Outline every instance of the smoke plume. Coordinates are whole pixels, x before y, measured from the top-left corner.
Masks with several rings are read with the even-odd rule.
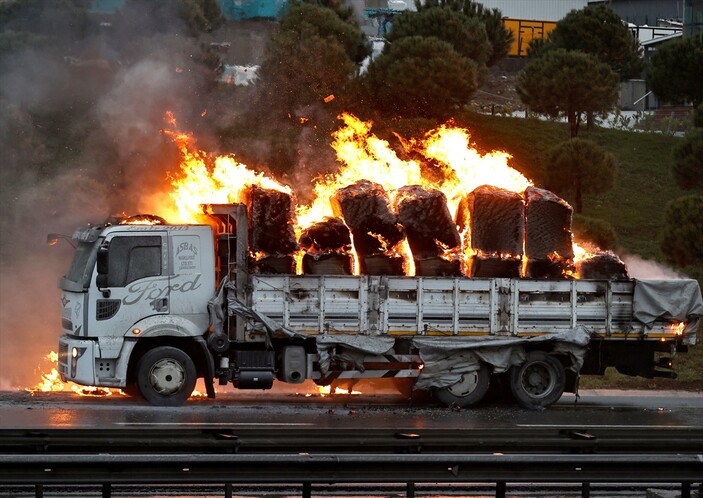
[[[168,191],[167,172],[173,170],[178,159],[175,147],[162,133],[166,111],[173,111],[189,127],[194,116],[200,116],[196,98],[213,77],[192,60],[198,43],[173,30],[167,33],[143,25],[143,33],[157,33],[137,44],[148,48],[136,51],[134,40],[120,37],[117,31],[100,32],[73,44],[63,53],[55,47],[42,50],[24,48],[11,53],[0,53],[0,144],[4,158],[0,174],[0,390],[32,386],[39,381],[35,368],[49,351],[56,350],[60,327],[58,278],[67,270],[73,249],[63,241],[53,247],[46,246],[46,234],[54,232],[71,235],[77,226],[104,221],[109,214],[153,212]],[[64,39],[54,31],[51,35]]]

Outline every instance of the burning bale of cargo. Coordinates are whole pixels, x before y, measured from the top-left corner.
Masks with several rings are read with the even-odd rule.
[[[579,261],[576,265],[577,273],[581,279],[608,280],[625,280],[629,278],[627,268],[624,262],[614,254],[610,253],[603,253],[592,255]]]
[[[335,216],[342,218],[350,230],[361,273],[373,275],[404,275],[403,258],[396,250],[397,244],[403,240],[404,234],[398,222],[398,216],[392,211],[389,198],[382,185],[363,179],[353,184],[338,190],[330,200]]]
[[[456,224],[462,232],[468,231],[471,249],[476,253],[471,256],[471,276],[487,278],[519,278],[522,265],[525,213],[524,202],[520,194],[489,185],[481,185],[461,199],[456,217]]]
[[[400,223],[404,229],[416,268],[416,276],[461,276],[461,263],[454,250],[460,247],[461,241],[457,228],[448,209],[446,197],[441,191],[416,185],[401,187],[397,192],[395,201]]]
[[[573,238],[571,228],[573,211],[570,205],[552,192],[541,188],[529,187],[524,194],[526,204],[525,227],[525,251],[528,259],[525,277],[543,279],[558,278],[574,271],[573,260],[574,256],[573,245]]]
[[[250,185],[243,190],[243,198],[249,214],[249,232],[252,270],[257,273],[326,275],[351,275],[355,273],[370,275],[463,276],[474,278],[511,278],[556,279],[575,278],[616,280],[629,278],[625,264],[613,253],[597,253],[576,259],[571,228],[573,210],[567,202],[548,190],[531,187],[520,193],[489,185],[482,185],[460,198],[454,218],[450,212],[445,194],[440,190],[419,185],[406,185],[389,193],[379,184],[363,179],[337,190],[328,202],[335,216],[324,217],[301,230],[299,240],[295,236],[295,196],[285,191]],[[296,268],[296,257],[302,263]],[[355,269],[354,256],[359,263]],[[407,270],[414,267],[414,274]]]
[[[303,230],[299,240],[300,247],[304,252],[302,260],[302,274],[349,275],[353,274],[353,257],[351,253],[351,238],[349,229],[340,218],[328,217],[315,223]]]
[[[244,203],[247,207],[249,222],[249,238],[250,250],[254,256],[251,266],[254,272],[263,273],[295,273],[295,259],[294,255],[298,250],[294,227],[295,217],[295,200],[293,195],[283,191],[264,188],[257,185],[249,185],[243,192]]]

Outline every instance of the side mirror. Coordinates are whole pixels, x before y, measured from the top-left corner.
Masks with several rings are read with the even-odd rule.
[[[97,272],[99,277],[101,276],[107,277],[109,266],[109,253],[107,247],[100,247],[97,254]]]
[[[111,293],[109,289],[106,289],[108,286],[109,253],[107,245],[99,248],[97,255],[97,260],[96,264],[97,268],[96,286],[102,293],[105,298],[109,298]]]
[[[99,290],[106,288],[108,283],[107,278],[107,274],[98,274],[96,278],[96,284]]]

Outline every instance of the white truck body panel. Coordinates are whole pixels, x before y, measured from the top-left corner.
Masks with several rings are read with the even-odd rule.
[[[425,277],[330,276],[252,275],[248,306],[294,332],[311,335],[342,333],[358,333],[372,335],[470,336],[474,335],[517,336],[562,333],[582,325],[602,337],[633,338],[676,338],[676,332],[668,322],[661,321],[648,328],[633,319],[633,297],[634,281],[553,281]]]

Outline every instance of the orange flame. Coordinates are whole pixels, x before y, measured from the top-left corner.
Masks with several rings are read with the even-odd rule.
[[[343,389],[345,388],[335,387],[333,392],[331,386],[318,386],[318,394],[322,397],[333,395],[358,395],[362,394],[361,391]]]
[[[57,369],[58,357],[58,352],[52,351],[43,358],[52,365],[48,372],[40,373],[41,380],[33,387],[24,389],[33,395],[39,392],[47,393],[50,392],[60,392],[69,391],[84,397],[103,397],[112,395],[114,390],[109,388],[92,386],[82,386],[74,384],[69,387],[69,384],[61,381],[59,373]],[[190,395],[191,398],[205,397],[207,395],[196,389]],[[117,389],[118,393],[125,395],[123,391]]]
[[[60,376],[56,367],[58,360],[58,352],[52,351],[43,358],[48,361],[53,365],[48,372],[40,373],[40,381],[33,387],[29,388],[25,388],[25,390],[33,395],[38,392],[60,392],[64,390],[66,386],[60,379]]]
[[[291,189],[262,173],[254,171],[247,166],[237,161],[233,155],[219,156],[213,157],[193,146],[193,137],[187,133],[167,130],[163,132],[169,135],[179,148],[182,158],[180,166],[181,170],[172,177],[173,190],[171,196],[175,203],[176,213],[169,217],[185,223],[196,223],[202,220],[201,204],[242,202],[242,195],[245,188],[250,185],[258,185],[263,188],[292,193]],[[168,121],[171,126],[175,127],[173,116],[169,112]]]
[[[445,194],[450,214],[455,217],[460,200],[478,186],[489,185],[520,193],[533,183],[507,163],[512,156],[499,150],[482,155],[473,144],[468,130],[448,124],[431,131],[419,139],[399,140],[405,153],[402,158],[389,143],[372,133],[372,122],[360,120],[352,115],[345,113],[339,116],[342,124],[332,135],[331,145],[336,152],[339,167],[336,172],[313,179],[312,202],[296,207],[296,235],[300,236],[304,229],[325,218],[334,216],[330,199],[338,190],[363,179],[369,179],[381,185],[388,194],[390,205],[394,207],[398,189],[408,185],[414,185],[441,190]],[[243,202],[242,194],[247,186],[255,185],[292,194],[290,187],[237,161],[233,155],[213,156],[196,148],[192,136],[177,130],[174,117],[169,113],[166,119],[173,130],[165,131],[179,147],[182,158],[179,171],[172,175],[174,213],[165,213],[169,219],[175,219],[185,223],[203,222],[200,204]],[[472,251],[467,228],[461,235],[463,250],[445,249],[445,259],[460,259],[463,267],[468,268]],[[406,240],[394,248],[388,248],[388,253],[401,254],[405,260],[404,269],[407,275],[414,275],[414,262]],[[575,244],[574,248],[578,258],[585,258],[588,251]],[[298,274],[302,271],[302,251],[296,257]],[[358,273],[359,264],[353,250],[355,273]]]

